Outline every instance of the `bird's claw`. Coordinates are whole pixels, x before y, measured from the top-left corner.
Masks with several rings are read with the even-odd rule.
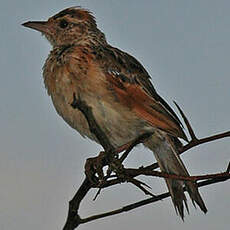
[[[100,152],[99,156],[91,158],[88,158],[85,165],[85,173],[87,177],[93,185],[94,184],[98,184],[98,182],[102,181],[104,177],[103,167],[104,167],[105,156],[105,152]]]

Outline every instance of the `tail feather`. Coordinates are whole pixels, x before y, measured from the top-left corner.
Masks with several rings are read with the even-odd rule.
[[[145,144],[145,145],[152,150],[157,160],[160,167],[161,171],[168,173],[184,176],[189,176],[189,174],[180,158],[177,153],[176,148],[172,140],[168,135],[161,131],[157,131]],[[165,179],[168,188],[176,211],[184,220],[184,205],[189,213],[186,197],[184,193],[184,185],[190,197],[195,207],[196,203],[205,214],[207,209],[199,193],[196,183],[189,181],[185,181],[170,179]]]
[[[203,200],[200,194],[199,193],[197,184],[193,182],[187,182],[189,181],[185,182],[185,185],[186,189],[188,192],[194,206],[196,207],[196,203],[200,208],[205,214],[207,211],[207,209]]]
[[[182,182],[176,180],[166,179],[166,182],[174,205],[176,213],[180,215],[183,220],[184,218],[184,206],[186,207],[188,214],[189,212],[188,206],[187,204],[187,200],[183,190],[183,183],[180,183]]]

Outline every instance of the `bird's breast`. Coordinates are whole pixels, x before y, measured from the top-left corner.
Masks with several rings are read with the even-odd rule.
[[[73,128],[79,132],[82,136],[86,136],[93,140],[97,141],[94,135],[90,132],[87,121],[82,113],[78,109],[74,109],[71,105],[73,101],[73,95],[80,95],[81,99],[86,102],[86,104],[92,108],[95,119],[114,147],[119,147],[133,140],[145,132],[154,129],[146,122],[141,119],[127,106],[120,102],[109,85],[100,69],[96,66],[92,64],[88,64],[89,68],[80,75],[81,70],[76,63],[65,64],[61,65],[57,64],[54,60],[48,59],[48,60],[44,68],[44,81],[49,94],[51,97],[55,108],[59,115]]]

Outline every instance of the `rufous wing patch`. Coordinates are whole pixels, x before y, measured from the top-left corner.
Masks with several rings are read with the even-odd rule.
[[[185,138],[184,132],[178,123],[175,122],[173,118],[158,101],[151,97],[137,84],[133,84],[121,82],[120,80],[110,75],[108,78],[110,82],[113,86],[113,90],[115,91],[117,97],[122,104],[129,107],[135,113],[141,118],[145,120],[154,127],[158,128],[174,136],[178,137]]]

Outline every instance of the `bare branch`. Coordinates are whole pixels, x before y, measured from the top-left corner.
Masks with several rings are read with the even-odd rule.
[[[135,177],[142,175],[150,176],[154,176],[179,180],[196,182],[200,180],[205,180],[197,184],[200,187],[221,182],[230,179],[230,162],[227,168],[226,172],[199,176],[180,176],[152,170],[157,169],[159,164],[155,163],[146,167],[141,167],[137,169],[129,168],[125,168],[122,163],[134,147],[138,144],[143,142],[147,138],[153,134],[151,133],[147,133],[141,136],[128,145],[124,154],[119,158],[115,157],[118,152],[111,144],[107,136],[103,132],[97,123],[93,115],[92,109],[87,104],[74,94],[71,106],[80,110],[86,118],[88,122],[90,130],[95,136],[99,142],[104,147],[105,152],[97,157],[88,159],[85,166],[86,170],[86,177],[74,197],[69,203],[69,210],[67,220],[63,230],[73,230],[81,224],[113,215],[129,211],[148,204],[153,203],[170,196],[170,193],[165,193],[155,196],[143,187],[145,186],[149,187],[143,182],[136,179]],[[122,207],[122,208],[85,218],[80,218],[79,211],[80,204],[91,188],[99,188],[95,198],[99,195],[101,190],[110,186],[125,182],[129,182],[137,187],[147,195],[151,195],[153,197]],[[191,137],[191,141],[180,149],[179,154],[180,154],[195,146],[230,136],[230,132],[223,133],[200,139],[197,138],[188,120],[179,106],[175,103],[183,118]],[[108,165],[109,169],[106,176],[104,176],[102,167]],[[96,182],[90,176],[95,176],[96,172],[98,176]],[[113,175],[111,176],[112,171]]]
[[[215,135],[200,139],[194,140],[193,140],[186,145],[184,146],[183,147],[180,151],[180,153],[182,153],[196,146],[206,143],[211,142],[216,140],[225,138],[226,137],[230,137],[230,131],[229,131]]]
[[[219,134],[204,138],[200,139],[197,138],[190,123],[182,110],[176,102],[174,100],[174,102],[180,113],[186,125],[188,130],[191,137],[191,141],[180,150],[180,154],[196,146],[201,144],[210,142],[216,140],[221,139],[226,137],[230,137],[230,131],[223,133]]]
[[[73,230],[79,226],[80,223],[81,225],[81,219],[78,213],[79,207],[81,202],[84,198],[88,192],[91,188],[91,184],[87,177],[85,178],[82,184],[73,198],[69,203],[69,210],[67,220],[63,230]]]
[[[125,169],[125,174],[129,176],[130,177],[135,177],[140,175],[153,176],[164,178],[168,178],[177,180],[190,181],[196,182],[201,180],[210,179],[226,178],[230,178],[230,174],[228,171],[220,173],[211,174],[195,176],[183,176],[172,174],[170,174],[163,172],[148,170],[145,169],[147,168],[140,168],[138,169]]]
[[[86,223],[92,221],[110,216],[119,214],[130,211],[131,210],[144,206],[148,204],[154,203],[158,201],[166,198],[171,196],[170,195],[168,191],[167,193],[163,193],[154,197],[137,202],[134,203],[123,207],[122,208],[96,215],[91,216],[87,218],[81,219],[81,223]],[[211,179],[203,181],[198,183],[198,187],[201,187],[209,185],[214,184],[228,180],[230,178],[220,178],[216,179]],[[186,190],[185,187],[184,190]]]
[[[114,151],[113,147],[110,143],[107,137],[103,132],[99,126],[94,118],[92,111],[92,109],[84,102],[80,99],[79,95],[77,100],[75,93],[73,96],[73,101],[70,105],[74,108],[77,108],[83,113],[86,118],[90,128],[90,131],[96,136],[100,143],[108,154]],[[67,220],[63,230],[73,230],[78,227],[78,226],[81,222],[80,216],[79,216],[78,212],[80,204],[83,199],[88,192],[92,187],[92,182],[86,177],[82,184],[73,198],[69,203],[69,210]]]

